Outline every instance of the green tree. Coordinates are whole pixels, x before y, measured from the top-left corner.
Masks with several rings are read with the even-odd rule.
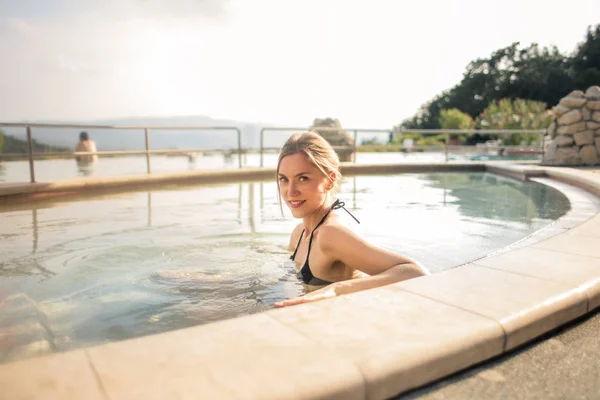
[[[578,88],[584,90],[593,85],[600,85],[600,23],[594,28],[588,27],[585,41],[579,44],[572,58],[571,70]]]
[[[536,101],[520,99],[503,99],[499,101],[492,101],[489,106],[485,109],[477,119],[476,123],[479,129],[513,129],[517,130],[540,129],[546,129],[551,122],[552,118],[551,112],[547,111],[545,103]],[[541,140],[542,135],[528,134],[513,134],[502,138],[503,144],[511,145],[528,144]]]
[[[489,57],[477,59],[469,63],[461,81],[452,88],[439,94],[421,106],[414,116],[403,121],[399,126],[410,129],[434,129],[439,128],[441,110],[455,108],[475,118],[493,101],[506,98],[515,99],[519,98],[540,101],[552,106],[558,103],[563,96],[578,88],[584,89],[591,85],[600,83],[600,24],[593,30],[589,28],[585,42],[580,45],[575,56],[571,58],[561,54],[555,46],[541,48],[537,43],[522,49],[518,42],[493,52]]]
[[[445,109],[441,110],[439,121],[439,124],[442,129],[472,129],[474,126],[474,122],[472,118],[467,114],[455,108],[451,109]]]
[[[2,153],[4,148],[4,134],[1,130],[0,132],[0,153]]]
[[[506,69],[500,92],[501,98],[526,99],[544,102],[548,106],[554,106],[567,94],[577,88],[570,72],[570,66],[571,60],[567,57],[562,55],[555,46],[541,48],[536,44],[532,44],[528,49],[518,50],[512,61],[513,64]],[[499,100],[496,96],[494,99]]]
[[[453,108],[448,110],[444,109],[440,112],[439,124],[442,129],[472,129],[474,126],[474,121],[468,114],[464,113],[457,109]],[[465,143],[466,139],[472,135],[465,135],[451,134],[449,138],[454,140],[459,139],[461,143]]]

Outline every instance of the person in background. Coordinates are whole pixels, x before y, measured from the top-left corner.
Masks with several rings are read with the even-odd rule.
[[[80,139],[75,148],[76,152],[96,152],[97,150],[96,145],[94,141],[90,139],[88,133],[84,131],[82,131],[79,136],[79,140]],[[86,165],[91,164],[97,161],[97,155],[77,155],[76,158],[78,165]]]
[[[303,220],[292,232],[288,249],[293,252],[291,259],[295,264],[298,277],[306,286],[307,295],[275,303],[274,307],[282,307],[319,300],[391,284],[397,282],[429,274],[427,270],[418,263],[408,257],[375,246],[369,243],[341,223],[340,217],[336,214],[340,208],[347,212],[358,222],[354,216],[344,208],[344,203],[333,198],[334,189],[341,179],[339,168],[339,158],[330,144],[317,133],[309,132],[301,134],[294,134],[285,143],[281,151],[277,167],[277,180],[280,204],[285,203],[294,217]]]

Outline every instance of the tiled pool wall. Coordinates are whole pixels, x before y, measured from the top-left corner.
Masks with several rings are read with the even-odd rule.
[[[511,350],[600,306],[600,174],[585,170],[491,163],[483,164],[448,163],[439,165],[343,166],[343,174],[418,172],[435,170],[488,171],[551,185],[565,193],[571,202],[572,211],[549,227],[491,255],[439,273],[324,301],[300,305],[181,330],[11,363],[0,366],[1,396],[8,398],[118,399],[123,398],[285,398],[384,399],[428,383]],[[142,187],[140,176],[25,185],[14,188],[0,187],[0,194],[29,198],[67,192]],[[213,173],[191,173],[174,176],[141,176],[150,185],[214,182],[220,178]],[[251,180],[272,178],[274,169],[226,171],[220,180]]]

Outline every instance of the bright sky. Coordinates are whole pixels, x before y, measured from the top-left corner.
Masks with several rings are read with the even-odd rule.
[[[515,41],[557,46],[564,53],[571,53],[584,38],[587,26],[599,23],[600,0],[575,0],[551,3],[547,0],[301,0],[115,0],[93,1],[69,0],[0,0],[0,92],[0,121],[35,120],[85,120],[140,116],[202,115],[244,121],[306,126],[316,117],[338,117],[345,128],[388,128],[413,114],[423,102],[459,82],[467,64]]]

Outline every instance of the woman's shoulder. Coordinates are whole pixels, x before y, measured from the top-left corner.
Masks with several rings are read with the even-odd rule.
[[[357,240],[362,240],[355,232],[343,224],[337,223],[329,223],[320,227],[318,235],[316,239],[320,247],[324,249],[329,247],[347,243]]]

